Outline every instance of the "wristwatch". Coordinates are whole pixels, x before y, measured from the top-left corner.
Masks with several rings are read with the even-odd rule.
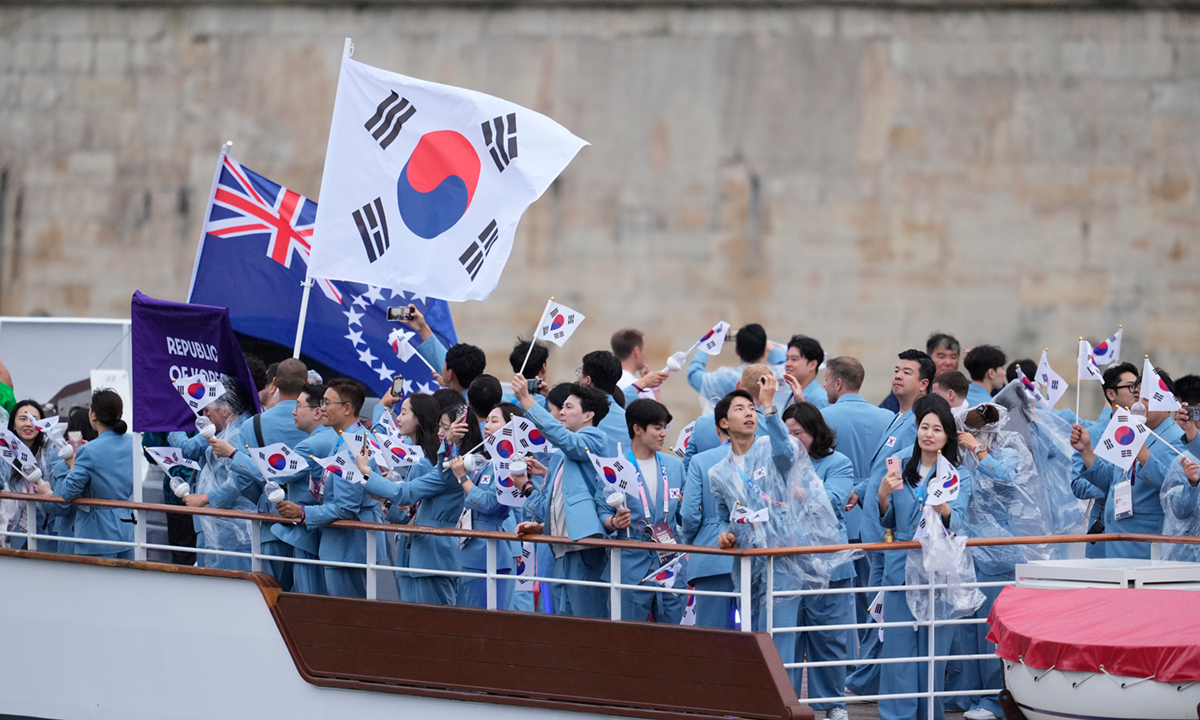
[[[778,407],[773,405],[770,408],[764,411],[764,416],[769,417],[776,415],[778,412]]]

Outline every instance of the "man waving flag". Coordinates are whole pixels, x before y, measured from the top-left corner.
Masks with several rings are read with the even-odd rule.
[[[455,301],[487,298],[494,290],[511,249],[516,227],[525,209],[544,192],[585,143],[552,120],[536,112],[482,93],[406,77],[359,63],[346,56],[342,61],[312,242],[313,276],[410,289],[430,296]]]

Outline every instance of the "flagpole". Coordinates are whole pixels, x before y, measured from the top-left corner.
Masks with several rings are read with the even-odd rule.
[[[212,183],[208,202],[205,208],[206,214],[212,206],[225,159],[232,147],[232,141],[225,141],[219,156]],[[208,219],[207,213],[202,219],[202,227],[195,258],[191,280],[189,285],[188,300],[190,302],[199,265],[204,245],[204,240],[207,234],[206,230]]]
[[[300,355],[311,289],[313,285],[313,264],[310,255],[306,267],[306,276],[302,285],[303,291],[293,353],[293,358],[299,359]],[[344,42],[343,58],[351,58],[354,48],[352,39],[347,37]],[[315,235],[310,243],[316,240]]]
[[[1082,392],[1083,383],[1082,382],[1083,379],[1079,370],[1079,358],[1078,360],[1079,351],[1077,347],[1077,400],[1075,414],[1076,422],[1079,422],[1080,416],[1080,403]],[[1084,341],[1082,336],[1079,339],[1080,342]]]
[[[551,296],[545,307],[541,316],[539,316],[539,320],[534,332],[530,340],[530,345],[520,369],[517,374],[523,374],[524,370],[531,355],[534,346],[537,340],[537,336],[541,321],[545,316],[551,305],[554,301],[554,297]]]

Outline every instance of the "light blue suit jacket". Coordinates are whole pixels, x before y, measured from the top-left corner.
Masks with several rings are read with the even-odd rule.
[[[415,348],[416,352],[422,356],[430,365],[440,373],[445,363],[447,349],[434,334]]]
[[[685,452],[684,461],[685,468],[689,466],[691,461],[696,455],[721,446],[723,444],[716,430],[715,416],[712,412],[699,417],[696,421],[691,439]],[[756,430],[756,438],[766,436],[766,429],[764,423],[765,418],[760,408],[755,407],[758,415],[758,424]]]
[[[639,541],[650,541],[639,528],[643,525],[648,526],[663,522],[668,524],[677,542],[680,542],[679,519],[680,502],[684,485],[684,471],[682,462],[672,455],[660,452],[656,454],[659,472],[655,480],[657,492],[651,493],[649,486],[643,487],[651,516],[647,517],[640,493],[626,496],[625,502],[631,513],[631,523],[630,528],[606,535],[611,539]],[[622,550],[622,583],[637,584],[655,568],[659,566],[656,553],[644,550]],[[602,523],[615,515],[615,510],[607,504],[607,488],[597,487],[594,497],[597,514]],[[663,468],[666,472],[667,484],[667,507],[664,515],[662,475]],[[602,577],[606,580],[611,577],[607,566]],[[626,451],[624,457],[631,458],[630,451]],[[639,467],[634,460],[630,459],[635,468]]]
[[[971,407],[976,407],[978,404],[991,402],[992,395],[981,386],[971,381],[966,400]]]
[[[865,487],[880,438],[896,417],[894,413],[867,403],[860,394],[847,394],[841,396],[836,402],[821,409],[822,415],[826,422],[836,432],[836,450],[850,459],[854,474],[854,488]],[[862,497],[860,503],[845,517],[848,539],[859,539],[862,514]]]
[[[910,455],[916,436],[916,424],[911,408],[904,413],[895,416],[884,432],[879,437],[872,456],[869,474],[864,482],[855,488],[863,507],[863,517],[860,527],[860,534],[864,543],[882,542],[884,537],[884,528],[879,521],[877,494],[883,477],[887,474],[886,461],[887,457],[903,452]]]
[[[505,532],[505,524],[512,513],[512,506],[505,505],[498,500],[498,487],[500,480],[496,477],[495,466],[489,463],[476,470],[472,479],[474,486],[465,496],[464,504],[472,509],[472,526],[474,530],[501,532]],[[462,567],[486,570],[486,540],[475,538],[468,540],[459,552]],[[513,558],[521,554],[520,544],[508,541],[500,541],[497,548],[497,569],[513,568]]]
[[[607,414],[597,426],[608,439],[604,451],[606,457],[617,457],[618,443],[623,449],[628,450],[630,443],[629,431],[626,422],[624,409],[616,403],[611,395],[606,394],[609,405]],[[594,447],[593,453],[600,454]]]
[[[285,488],[288,501],[307,506],[318,505],[310,490],[310,481],[319,481],[325,469],[312,458],[324,458],[330,456],[339,439],[337,433],[332,428],[322,425],[317,428],[305,439],[292,448],[305,459],[307,465],[301,472],[276,478],[276,482]],[[273,524],[270,531],[279,539],[314,555],[318,555],[321,529],[311,529],[302,524],[293,525]],[[234,457],[233,472],[245,472],[244,461],[254,462],[243,452]]]
[[[719,515],[717,500],[711,491],[709,473],[712,467],[726,458],[729,452],[727,445],[707,450],[693,457],[688,467],[681,509],[682,544],[717,547],[719,534],[727,529],[730,520]],[[689,558],[687,578],[689,582],[697,578],[730,574],[733,567],[733,557],[727,556],[694,554]]]
[[[131,501],[133,485],[132,437],[127,434],[118,435],[107,429],[95,439],[85,444],[77,451],[74,466],[65,477],[53,484],[54,493],[71,502],[79,497]],[[78,507],[74,525],[74,538],[133,542],[134,528],[132,512],[126,509],[95,507]],[[75,543],[73,553],[83,555],[112,555],[127,551],[128,547]]]
[[[922,509],[918,500],[918,489],[904,482],[899,490],[891,494],[888,510],[880,518],[877,499],[873,511],[881,527],[894,529],[896,541],[912,540],[921,516]],[[957,468],[960,479],[960,494],[950,503],[951,515],[948,530],[955,533],[963,533],[966,529],[967,513],[971,498],[973,483],[971,473],[959,464]],[[884,551],[884,585],[905,585],[905,567],[908,550]],[[903,468],[911,457],[911,452],[906,452],[899,457]],[[936,474],[936,468],[921,482],[927,484]],[[936,533],[936,527],[930,530]]]
[[[451,470],[442,468],[445,457],[443,444],[433,465],[426,459],[410,469],[405,482],[395,483],[375,472],[367,479],[366,490],[368,494],[390,500],[396,505],[413,505],[418,503],[413,524],[422,527],[455,528],[463,509],[465,493]],[[459,549],[459,538],[417,534],[409,536],[409,567],[457,571],[461,569]]]
[[[318,553],[319,559],[337,562],[351,562],[364,563],[366,559],[366,533],[362,530],[327,527],[334,520],[356,520],[364,522],[382,522],[379,504],[368,495],[363,484],[349,482],[342,476],[335,473],[326,473],[322,504],[305,507],[305,524],[308,530],[321,529]],[[376,561],[386,560],[386,546],[382,532],[378,532],[376,540]],[[343,446],[340,438],[328,454],[333,455]],[[361,427],[356,422],[344,431],[354,433]]]
[[[560,473],[568,537],[573,540],[594,536],[605,536],[605,531],[597,515],[594,500],[600,484],[596,471],[587,455],[588,447],[597,455],[597,448],[605,448],[607,439],[598,427],[586,427],[577,432],[571,432],[545,410],[535,406],[528,411],[527,416],[559,451],[553,454],[551,462],[547,467],[547,475],[527,501],[526,508],[537,521],[546,523],[545,533],[550,533],[550,513],[553,490]]]

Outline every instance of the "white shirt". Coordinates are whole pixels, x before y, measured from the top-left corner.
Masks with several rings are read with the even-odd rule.
[[[635,458],[649,497],[655,497],[659,489],[657,485],[659,478],[657,457],[656,455],[646,460]]]
[[[629,370],[623,368],[621,377],[617,384],[618,388],[623,390],[633,384],[638,378]]]

